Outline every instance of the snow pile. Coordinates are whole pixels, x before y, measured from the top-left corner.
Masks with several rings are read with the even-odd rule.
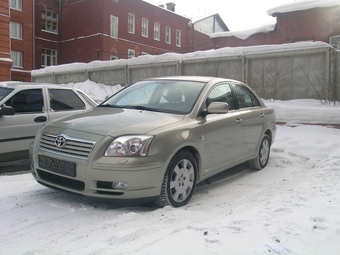
[[[103,101],[114,94],[121,89],[122,89],[122,85],[117,85],[113,86],[102,84],[98,84],[92,81],[88,80],[87,81],[79,83],[75,83],[63,84],[69,87],[73,87],[73,88],[82,90],[84,92],[93,99],[98,102],[102,102]]]
[[[323,104],[321,101],[310,99],[301,99],[297,100],[293,100],[283,101],[277,100],[273,101],[269,100],[263,100],[267,106],[274,109],[276,113],[276,118],[277,122],[286,122],[292,125],[299,123],[322,124],[340,124],[340,106],[339,102],[328,102],[327,104]]]

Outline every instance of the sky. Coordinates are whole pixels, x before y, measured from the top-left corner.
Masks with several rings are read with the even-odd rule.
[[[175,12],[183,16],[190,18],[194,18],[198,16],[208,15],[218,13],[224,21],[230,31],[234,31],[245,30],[263,25],[275,20],[275,19],[267,14],[268,9],[281,5],[295,2],[297,0],[226,0],[192,0],[178,1],[174,0],[170,1],[160,0],[143,0],[155,5],[165,4],[169,2],[176,3]]]

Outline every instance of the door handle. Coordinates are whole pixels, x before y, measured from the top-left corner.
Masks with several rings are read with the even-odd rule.
[[[260,116],[262,119],[265,117],[265,113],[261,113]]]
[[[48,119],[44,116],[40,116],[38,117],[37,117],[33,120],[38,123],[46,122],[47,120]]]

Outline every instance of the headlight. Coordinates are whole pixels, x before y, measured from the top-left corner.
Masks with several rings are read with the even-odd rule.
[[[142,135],[138,136],[130,135],[128,136],[124,136],[116,138],[108,147],[105,152],[104,156],[146,156],[150,144],[153,138],[153,136],[144,136]]]

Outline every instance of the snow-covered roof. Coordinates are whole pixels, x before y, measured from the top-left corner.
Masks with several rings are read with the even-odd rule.
[[[299,1],[291,3],[285,4],[271,8],[272,9],[267,10],[267,14],[271,16],[275,13],[283,13],[297,11],[305,10],[315,8],[331,7],[333,6],[340,5],[340,1],[338,0],[301,0],[303,1]]]
[[[274,21],[267,24],[263,25],[262,26],[249,29],[246,30],[236,31],[221,32],[210,34],[210,38],[214,38],[231,37],[233,36],[243,40],[247,39],[249,37],[254,34],[261,33],[266,33],[270,32],[274,30],[276,25],[276,21]]]

